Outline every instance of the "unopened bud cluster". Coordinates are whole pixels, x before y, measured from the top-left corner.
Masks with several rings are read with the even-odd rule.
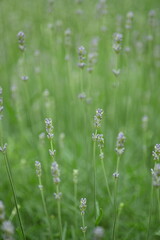
[[[118,134],[117,141],[115,151],[116,151],[118,155],[122,155],[123,154],[125,150],[124,145],[126,138],[123,132],[121,132]]]
[[[78,182],[78,176],[79,172],[78,169],[73,169],[73,181],[76,185]]]
[[[17,35],[19,45],[19,49],[22,51],[26,50],[25,49],[25,36],[24,32],[20,31]]]
[[[86,64],[85,62],[86,58],[86,51],[84,47],[82,46],[81,45],[78,49],[79,61],[78,65],[80,68],[84,68]]]
[[[3,103],[3,97],[2,96],[3,90],[0,86],[0,121],[3,117],[3,108],[4,110]]]

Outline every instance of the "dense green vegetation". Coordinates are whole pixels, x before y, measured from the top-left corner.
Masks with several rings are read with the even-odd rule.
[[[153,186],[154,174],[151,170],[158,164],[159,158],[155,160],[152,154],[155,145],[160,142],[160,88],[159,84],[160,68],[160,13],[158,0],[150,1],[126,0],[120,1],[90,0],[40,0],[34,1],[0,0],[0,86],[3,90],[0,94],[0,114],[4,116],[0,121],[0,189],[0,239],[12,239],[4,235],[2,211],[2,201],[5,206],[5,219],[11,221],[15,229],[13,239],[42,240],[52,239],[75,240],[83,239],[124,240],[160,239],[160,191],[158,187]],[[97,134],[94,117],[98,108],[103,109],[101,127],[97,128],[98,134],[103,134],[100,147],[92,138],[92,133]],[[125,150],[122,155],[115,152],[117,137],[120,132],[125,134],[124,144]],[[59,164],[61,182],[56,185],[53,181],[55,172],[51,171],[51,164],[55,161]],[[54,136],[51,140],[47,138],[45,119],[52,118]],[[94,228],[98,226],[102,227],[104,231],[103,237],[96,237]],[[15,199],[13,194],[12,181],[14,185],[16,197],[19,207],[19,215],[16,211]],[[37,165],[41,163],[42,175],[38,172],[38,179],[35,167],[35,160]],[[87,198],[87,208],[80,206],[81,198]],[[62,192],[61,200],[56,200],[52,193]],[[103,161],[99,156],[99,151],[104,152],[104,167]],[[49,149],[56,150],[55,156],[50,156]],[[85,234],[79,228],[87,226]],[[116,168],[119,154],[120,158],[118,169]],[[60,217],[62,222],[62,237],[61,234]],[[7,150],[2,148],[7,142]],[[25,237],[21,234],[23,228]],[[160,187],[159,175],[157,179]],[[83,216],[85,221],[82,227]],[[43,189],[37,185],[43,185]],[[108,180],[108,191],[106,184]],[[85,204],[82,200],[81,205]]]

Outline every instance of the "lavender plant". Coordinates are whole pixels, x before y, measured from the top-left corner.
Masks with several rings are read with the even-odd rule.
[[[83,233],[84,240],[86,240],[86,234],[87,226],[85,226],[85,218],[84,220],[85,212],[87,207],[86,202],[87,204],[87,199],[85,198],[81,198],[80,203],[80,209],[82,220],[82,225],[81,230]]]
[[[54,128],[52,123],[52,119],[50,118],[46,118],[45,121],[47,136],[50,142],[50,146],[49,153],[53,162],[52,161],[51,168],[51,172],[53,179],[53,183],[54,183],[56,188],[56,192],[53,195],[57,202],[58,219],[59,225],[59,229],[60,239],[62,240],[62,227],[61,210],[61,201],[62,193],[60,191],[59,186],[61,181],[60,178],[60,171],[58,163],[55,160],[55,155],[56,151],[57,150],[53,149],[53,141],[54,135],[53,130]]]
[[[117,137],[116,147],[115,150],[117,154],[117,159],[116,170],[113,174],[114,180],[115,180],[114,185],[114,211],[115,211],[114,215],[114,219],[112,235],[112,239],[115,240],[116,238],[116,227],[118,214],[117,201],[118,185],[119,172],[119,168],[120,158],[123,153],[124,153],[125,149],[124,145],[126,138],[123,132],[120,132]]]
[[[48,213],[45,199],[44,194],[42,182],[41,177],[42,173],[41,164],[39,161],[35,161],[36,174],[38,178],[38,183],[39,183],[38,187],[40,191],[42,200],[43,207],[44,209],[44,214],[45,212],[48,227],[50,238],[52,240],[53,238],[52,234],[50,221]]]

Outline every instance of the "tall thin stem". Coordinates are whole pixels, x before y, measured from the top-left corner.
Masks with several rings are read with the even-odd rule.
[[[25,236],[23,224],[21,219],[20,210],[19,212],[17,197],[15,187],[14,185],[12,176],[10,167],[8,157],[6,151],[4,154],[4,159],[6,167],[7,173],[11,187],[14,199],[16,209],[18,218],[19,220],[21,230],[23,239],[25,240],[26,238]]]
[[[61,213],[61,206],[60,199],[57,199],[57,203],[58,213],[58,220],[59,224],[60,238],[62,240],[62,226]],[[57,184],[56,188],[57,192],[57,196],[59,193],[59,187]]]
[[[76,233],[78,228],[77,215],[77,183],[74,183],[74,199],[75,213],[75,223]]]
[[[102,158],[101,162],[104,175],[106,186],[110,200],[112,203],[112,198],[111,193],[109,187],[108,181],[105,168],[104,164],[104,160]]]
[[[84,215],[82,215],[82,226],[84,230],[85,228],[85,224]],[[84,240],[86,240],[86,238],[85,229],[83,232],[83,236]]]
[[[96,204],[96,162],[95,158],[96,152],[96,141],[94,141],[93,146],[93,169],[94,177],[93,175],[94,179],[93,182],[94,180],[94,206],[95,220],[97,219]],[[96,128],[95,135],[96,137],[97,134],[97,130]]]
[[[44,195],[43,186],[42,185],[41,178],[39,175],[38,179],[39,181],[39,185],[42,201],[44,210],[46,217],[49,230],[50,238],[52,240],[53,239],[51,230],[51,226],[48,213],[45,200]]]
[[[116,167],[116,172],[114,173],[118,175],[115,176],[115,180],[114,193],[114,207],[115,213],[113,226],[112,239],[113,240],[117,239],[116,238],[116,226],[118,214],[117,211],[117,199],[118,183],[118,176],[119,172],[118,174],[119,166],[120,156],[118,155]]]
[[[147,235],[146,240],[150,239],[149,238],[149,236],[151,221],[152,212],[153,200],[153,185],[151,185],[151,189],[150,202],[149,211],[148,224]]]

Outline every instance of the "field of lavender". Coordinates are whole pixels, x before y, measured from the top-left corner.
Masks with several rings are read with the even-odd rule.
[[[0,239],[5,240],[154,240],[160,239],[160,98],[159,78],[160,74],[160,9],[159,0],[150,1],[126,0],[119,1],[113,0],[39,0],[35,1],[1,0],[0,5],[0,138]]]

